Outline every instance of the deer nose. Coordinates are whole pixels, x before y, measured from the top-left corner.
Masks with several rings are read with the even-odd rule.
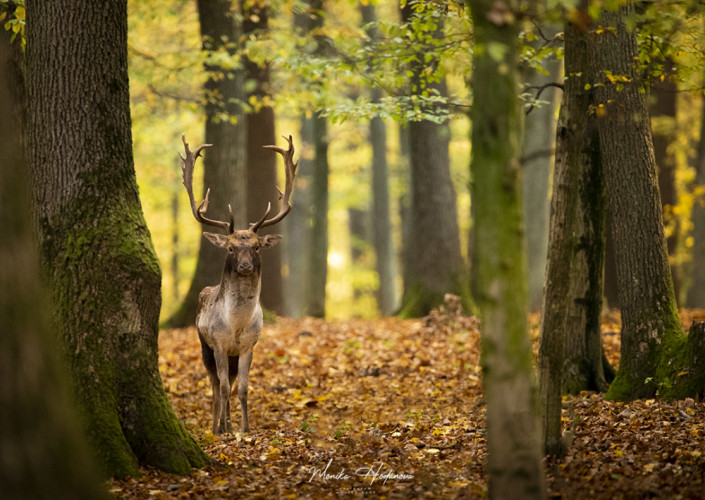
[[[238,265],[238,272],[242,274],[248,274],[252,272],[253,268],[252,269],[252,264],[249,262],[243,262]]]

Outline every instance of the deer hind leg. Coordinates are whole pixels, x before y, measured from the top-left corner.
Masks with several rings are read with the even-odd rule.
[[[248,353],[240,357],[238,365],[238,397],[241,405],[242,417],[242,424],[241,429],[244,434],[250,432],[248,417],[247,398],[248,400],[249,372],[252,360],[252,349]]]

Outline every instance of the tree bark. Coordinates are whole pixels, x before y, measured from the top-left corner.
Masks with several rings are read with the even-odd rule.
[[[50,2],[27,2],[28,161],[31,173],[32,199],[41,250],[42,265],[53,301],[53,319],[62,339],[71,374],[71,380],[88,436],[107,474],[116,476],[137,475],[139,463],[182,474],[209,461],[172,412],[159,374],[157,345],[161,274],[138,197],[131,146],[130,115],[127,64],[127,0],[113,0],[101,3],[58,0]]]
[[[265,211],[268,202],[272,202],[272,213],[278,213],[280,203],[276,197],[277,171],[277,155],[261,146],[276,144],[274,110],[271,105],[270,70],[268,62],[262,65],[245,58],[245,80],[255,88],[248,94],[261,103],[245,116],[246,131],[247,183],[247,221],[257,221]],[[262,253],[262,283],[260,299],[262,307],[282,316],[285,311],[282,277],[282,261],[281,246],[276,246]],[[268,6],[261,4],[241,0],[241,11],[243,15],[243,34],[254,35],[268,31]],[[260,235],[271,234],[281,231],[281,227],[262,228]]]
[[[449,151],[450,131],[447,124],[438,124],[428,120],[412,121],[407,125],[409,133],[411,185],[409,246],[404,250],[411,253],[404,261],[409,267],[405,272],[404,290],[400,313],[401,317],[418,317],[428,314],[431,309],[443,303],[444,294],[451,292],[461,296],[466,310],[472,309],[461,253],[456,201],[456,197],[450,176],[450,166]],[[421,72],[427,65],[412,65],[412,86],[421,92]],[[402,19],[408,23],[412,20],[417,3],[408,1],[402,9]],[[435,89],[440,95],[447,95],[445,79],[438,83],[428,83],[426,87]],[[443,25],[439,20],[435,36],[442,36]]]
[[[472,83],[473,105],[471,113],[472,126],[472,198],[475,209],[474,230],[474,266],[479,293],[477,297],[482,323],[483,388],[487,405],[487,436],[489,488],[489,498],[545,498],[545,490],[538,401],[527,322],[527,277],[522,218],[520,153],[522,130],[522,115],[518,98],[518,73],[517,69],[519,26],[516,22],[493,22],[490,13],[495,0],[480,0],[470,3],[476,46],[486,48],[491,44],[504,47],[502,57],[498,58],[487,50],[475,50]]]
[[[209,217],[219,220],[228,220],[228,203],[232,206],[236,226],[245,227],[248,221],[246,204],[247,198],[245,160],[246,153],[244,116],[241,104],[244,96],[242,70],[224,69],[217,65],[206,63],[205,70],[209,75],[204,88],[206,104],[205,142],[215,145],[204,154],[203,198],[207,189],[211,190],[210,196]],[[193,325],[195,321],[199,293],[205,287],[219,283],[222,271],[223,252],[201,236],[195,272],[190,286],[180,307],[166,323],[171,328]],[[231,57],[235,57],[235,44],[238,38],[238,29],[231,11],[231,0],[198,0],[198,8],[204,52],[213,53],[225,49]]]
[[[598,137],[594,115],[590,113],[593,100],[589,88],[590,49],[589,26],[565,22],[565,68],[564,95],[557,128],[556,157],[551,208],[550,236],[539,350],[539,373],[544,445],[547,454],[560,455],[564,452],[561,431],[562,391],[576,393],[582,390],[608,390],[609,365],[604,362],[600,330],[604,244],[605,198]],[[579,19],[589,19],[584,1],[579,8]]]
[[[0,315],[3,319],[3,332],[0,336],[0,390],[0,441],[4,450],[0,457],[0,487],[5,498],[55,499],[60,498],[107,498],[75,413],[71,410],[73,403],[69,393],[66,374],[57,355],[59,341],[49,322],[49,305],[41,285],[36,242],[32,237],[27,172],[23,159],[24,129],[24,79],[20,39],[10,44],[10,33],[2,31],[0,37],[0,101],[0,135],[3,139],[3,166],[0,170],[0,197],[3,209],[0,213],[0,252],[3,264],[0,268]]]
[[[607,394],[608,399],[625,400],[652,396],[657,393],[666,398],[674,397],[682,384],[673,369],[681,364],[677,354],[685,339],[679,320],[667,252],[649,116],[645,93],[640,90],[640,82],[635,63],[638,53],[635,35],[626,28],[624,18],[634,13],[630,2],[616,11],[603,10],[600,24],[606,29],[595,38],[592,82],[604,84],[595,87],[597,120],[615,249],[615,257],[622,320],[620,365],[616,377]]]

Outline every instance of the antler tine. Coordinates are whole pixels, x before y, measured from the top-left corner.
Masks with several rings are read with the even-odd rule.
[[[180,154],[183,183],[188,194],[193,215],[198,222],[207,225],[227,230],[231,233],[234,227],[232,211],[230,209],[230,222],[218,221],[205,217],[209,202],[209,197],[210,189],[207,190],[205,198],[197,208],[193,192],[193,175],[196,159],[200,156],[203,149],[213,146],[210,144],[203,144],[197,147],[195,151],[191,151],[183,133],[182,136],[182,141],[184,145],[186,157]]]
[[[293,157],[295,150],[292,137],[290,134],[288,137],[283,136],[288,142],[288,150],[274,145],[267,145],[262,147],[273,150],[282,155],[285,165],[285,190],[283,193],[278,188],[279,194],[279,198],[282,202],[279,213],[271,219],[266,219],[271,209],[271,202],[264,216],[257,222],[252,225],[251,230],[255,232],[262,228],[278,223],[288,214],[292,207],[289,201],[293,188],[294,180],[298,163],[293,161]]]

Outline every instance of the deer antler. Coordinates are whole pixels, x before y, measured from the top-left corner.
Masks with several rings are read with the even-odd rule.
[[[262,146],[265,148],[273,150],[282,155],[285,163],[285,172],[286,176],[284,194],[279,190],[279,198],[282,202],[281,208],[278,214],[270,219],[266,219],[271,210],[271,203],[269,203],[266,212],[259,221],[251,225],[251,230],[256,233],[260,229],[278,223],[288,214],[292,207],[289,201],[290,196],[292,192],[294,180],[298,163],[293,161],[294,149],[292,137],[291,135],[283,137],[288,140],[289,145],[287,150],[277,146],[271,145]]]
[[[227,230],[230,234],[234,229],[234,225],[232,209],[229,204],[230,218],[229,222],[213,220],[204,216],[208,208],[210,188],[207,190],[205,198],[197,208],[192,188],[193,178],[193,173],[196,159],[201,155],[201,151],[206,148],[212,146],[212,144],[203,144],[197,147],[195,151],[191,151],[188,144],[185,139],[185,135],[182,135],[182,141],[184,145],[186,157],[182,156],[179,152],[183,177],[183,182],[188,194],[193,215],[198,222],[207,225]]]

